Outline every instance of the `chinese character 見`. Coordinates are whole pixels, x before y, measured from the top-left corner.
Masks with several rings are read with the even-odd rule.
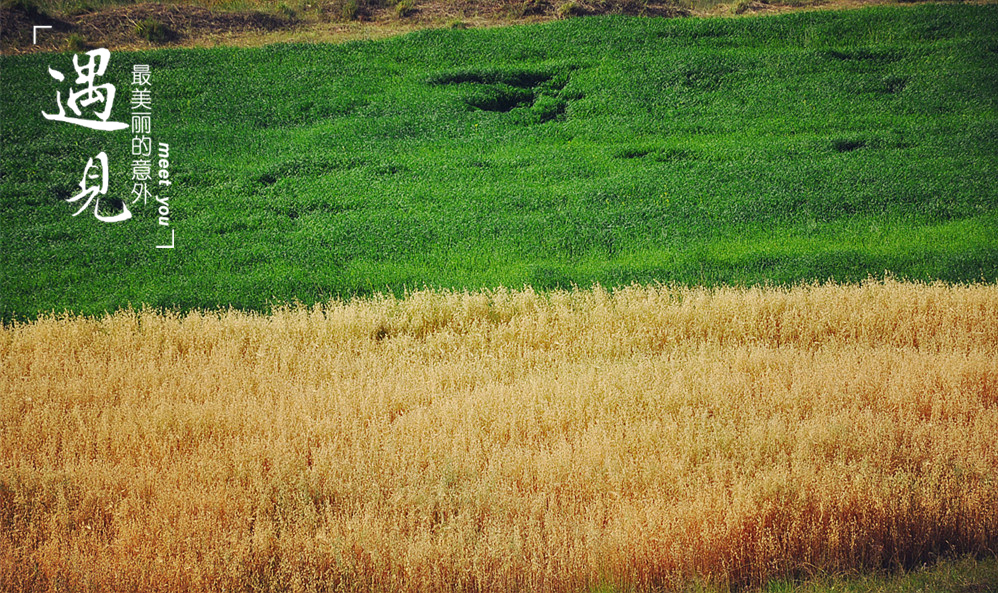
[[[108,168],[107,155],[102,151],[96,157],[100,166],[100,171],[91,171],[95,167],[93,157],[88,160],[80,185],[81,191],[76,195],[66,200],[73,203],[84,197],[88,198],[83,205],[73,216],[80,214],[93,200],[94,204],[94,213],[97,219],[103,222],[117,222],[130,219],[132,214],[123,203],[123,212],[113,216],[103,216],[98,212],[99,204],[98,195],[106,195],[108,183]],[[100,179],[99,185],[89,185],[87,181],[94,181]]]

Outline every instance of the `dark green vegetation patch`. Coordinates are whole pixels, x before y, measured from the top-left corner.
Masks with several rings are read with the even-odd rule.
[[[131,131],[98,132],[42,119],[41,111],[54,112],[57,84],[47,73],[48,66],[73,74],[70,54],[3,57],[1,62],[2,319],[29,317],[51,309],[93,313],[128,305],[265,308],[270,301],[322,299],[430,286],[477,288],[498,285],[546,288],[656,281],[713,284],[789,283],[812,280],[856,281],[888,272],[903,279],[998,280],[998,6],[927,5],[746,19],[654,19],[603,17],[503,29],[425,31],[382,42],[233,49],[114,52],[105,79],[119,89],[111,119],[129,122],[132,66],[147,63],[151,70],[153,141],[170,145],[169,227],[159,226],[155,200],[133,203]],[[103,150],[109,158],[109,189],[100,211],[110,215],[128,203],[135,217],[122,223],[104,224],[66,200],[78,192],[87,160]],[[176,249],[157,249],[171,230],[176,231]]]

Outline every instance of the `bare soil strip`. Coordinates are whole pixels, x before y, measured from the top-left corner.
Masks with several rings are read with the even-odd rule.
[[[197,47],[221,45],[254,46],[290,41],[341,41],[381,38],[420,29],[446,27],[485,27],[544,22],[560,18],[599,14],[628,14],[656,17],[717,16],[766,14],[800,10],[849,9],[878,4],[892,3],[896,0],[822,0],[722,3],[699,9],[689,9],[666,2],[641,3],[634,0],[578,1],[564,9],[563,4],[540,1],[512,2],[473,2],[469,0],[424,0],[403,13],[393,6],[361,6],[353,19],[345,19],[334,9],[317,2],[316,8],[303,12],[277,10],[274,3],[261,2],[261,11],[215,11],[197,3],[147,3],[119,5],[75,15],[51,13],[33,8],[23,2],[7,2],[0,10],[0,50],[5,54],[65,50],[71,34],[80,36],[85,47],[104,47],[114,50],[133,50],[154,47]],[[150,42],[136,34],[137,23],[151,18],[167,28],[168,34],[162,41]],[[37,45],[32,45],[32,29],[34,25],[51,26],[40,37]]]

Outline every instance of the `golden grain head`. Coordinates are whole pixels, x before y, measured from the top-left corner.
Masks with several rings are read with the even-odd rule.
[[[231,311],[166,314],[134,309],[99,318],[50,316],[0,329],[0,580],[14,590],[186,591],[190,590],[375,591],[581,591],[601,583],[642,589],[696,579],[718,584],[758,584],[779,575],[911,565],[946,551],[994,551],[998,538],[998,287],[886,282],[855,286],[815,285],[784,289],[630,287],[616,290],[437,292],[280,308],[267,315]]]

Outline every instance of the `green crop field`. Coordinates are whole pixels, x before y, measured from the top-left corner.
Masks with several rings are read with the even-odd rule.
[[[10,321],[54,310],[94,314],[129,306],[265,309],[275,302],[318,300],[416,288],[615,286],[648,282],[715,285],[864,280],[869,276],[959,282],[998,280],[998,5],[922,5],[744,19],[658,19],[595,17],[492,30],[428,30],[380,42],[114,53],[100,82],[117,86],[111,121],[130,122],[131,67],[145,63],[151,68],[153,176],[158,174],[156,146],[169,144],[169,186],[133,204],[131,130],[104,132],[44,119],[74,77],[71,54],[4,56],[0,62],[2,290],[0,318]],[[85,165],[102,150],[109,157],[108,190],[99,203],[105,216],[129,206],[133,219],[113,224],[96,220],[93,205],[75,217]],[[169,227],[159,224],[156,195],[169,198]],[[64,85],[48,75],[49,67],[67,74]]]

